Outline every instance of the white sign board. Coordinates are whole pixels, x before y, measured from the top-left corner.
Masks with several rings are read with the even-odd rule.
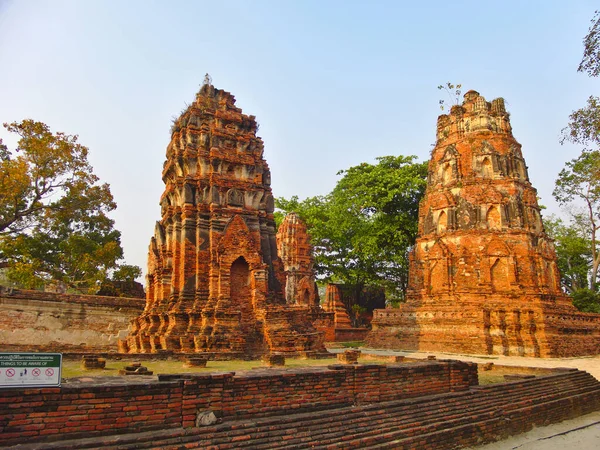
[[[61,383],[61,372],[62,354],[56,353],[0,353],[0,388],[29,387],[38,386],[49,387],[47,386],[59,387]]]

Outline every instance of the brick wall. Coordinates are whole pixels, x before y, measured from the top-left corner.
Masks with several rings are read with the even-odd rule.
[[[238,375],[233,373],[169,375],[159,376],[159,381],[143,382],[114,378],[109,381],[105,378],[93,383],[65,385],[60,388],[28,389],[0,389],[0,445],[29,441],[50,440],[54,437],[63,439],[98,434],[115,434],[147,430],[194,426],[198,411],[211,410],[224,420],[265,416],[291,412],[309,411],[358,404],[371,403],[468,389],[470,384],[476,383],[477,369],[476,364],[453,361],[437,361],[394,365],[335,365],[328,368],[310,368],[291,370],[257,370]]]
[[[129,321],[143,311],[146,301],[142,299],[110,297],[87,295],[60,294],[26,290],[0,290],[0,351],[34,351],[39,350],[66,351],[117,351],[117,340],[126,336],[129,328]]]

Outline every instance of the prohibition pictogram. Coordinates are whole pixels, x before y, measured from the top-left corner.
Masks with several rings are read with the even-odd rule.
[[[40,369],[36,368],[35,367],[32,371],[32,375],[36,377],[40,375],[41,373]]]
[[[6,374],[7,376],[12,378],[13,377],[15,373],[14,369],[10,368],[6,370]]]
[[[45,371],[46,376],[50,376],[49,377],[53,375],[54,374],[54,370],[51,368],[47,368]]]

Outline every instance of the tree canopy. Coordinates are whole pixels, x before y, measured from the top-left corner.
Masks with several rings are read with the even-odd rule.
[[[580,156],[567,162],[558,176],[553,194],[558,203],[569,212],[570,220],[568,224],[559,219],[553,218],[546,221],[548,232],[555,239],[562,286],[572,296],[575,306],[583,311],[600,312],[600,307],[597,282],[600,254],[598,246],[598,231],[600,227],[600,97],[589,96],[586,106],[571,113],[568,125],[562,130],[561,143],[570,142],[584,146]],[[586,72],[589,76],[596,77],[600,74],[600,13],[596,11],[591,21],[591,25],[584,39],[584,53],[577,71]]]
[[[591,249],[591,244],[589,238],[588,225],[584,214],[573,214],[573,219],[570,223],[566,223],[559,217],[552,215],[544,219],[545,228],[549,236],[554,240],[557,257],[557,262],[561,275],[561,284],[566,293],[572,294],[582,289],[589,289],[589,283],[588,279],[592,260]]]
[[[123,256],[119,231],[114,229],[114,221],[106,215],[116,207],[108,184],[100,184],[88,160],[88,149],[77,142],[78,137],[59,132],[53,134],[47,125],[30,120],[3,125],[7,130],[19,136],[17,147],[12,151],[0,143],[0,262],[8,268],[8,277],[26,287],[39,287],[50,281],[60,281],[73,288],[93,291],[98,283],[106,279],[115,270],[128,272],[132,276],[139,276],[140,268],[117,263]]]
[[[406,288],[408,276],[408,252],[416,239],[418,218],[418,205],[426,187],[427,163],[417,163],[414,156],[384,156],[377,159],[377,164],[364,163],[339,172],[342,177],[329,195],[298,200],[297,196],[290,199],[277,198],[276,207],[285,212],[295,211],[306,221],[315,250],[315,265],[317,273],[323,280],[359,285],[379,286],[385,288],[388,298],[403,298]]]
[[[579,221],[586,230],[589,241],[589,250],[591,254],[590,289],[595,289],[598,270],[600,263],[600,253],[598,249],[598,231],[600,227],[600,152],[596,150],[592,151],[584,150],[580,156],[566,163],[565,167],[559,174],[553,194],[556,200],[563,206],[568,206],[578,200],[582,201],[585,214],[585,221]]]
[[[591,21],[591,25],[583,41],[584,45],[584,54],[581,62],[578,68],[578,71],[583,72],[587,72],[588,76],[597,77],[600,73],[600,12],[596,10]]]

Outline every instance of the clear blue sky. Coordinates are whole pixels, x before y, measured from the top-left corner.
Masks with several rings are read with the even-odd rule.
[[[582,42],[597,4],[591,1],[350,1],[346,0],[198,1],[72,1],[0,0],[0,123],[30,118],[47,123],[54,130],[80,135],[80,142],[90,148],[90,161],[101,180],[109,183],[119,208],[112,214],[121,233],[127,262],[146,268],[147,247],[160,213],[158,201],[164,187],[160,177],[171,121],[193,99],[207,71],[216,87],[232,92],[245,113],[256,115],[272,174],[274,195],[304,197],[328,193],[335,186],[338,171],[383,155],[415,155],[426,161],[434,141],[439,100],[446,97],[436,87],[448,81],[463,84],[463,92],[473,88],[490,100],[500,96],[506,99],[516,139],[522,144],[532,182],[550,212],[558,211],[551,194],[556,177],[565,162],[577,156],[581,148],[560,145],[558,139],[571,111],[585,105],[588,95],[597,95],[600,81],[576,72],[582,53]]]

